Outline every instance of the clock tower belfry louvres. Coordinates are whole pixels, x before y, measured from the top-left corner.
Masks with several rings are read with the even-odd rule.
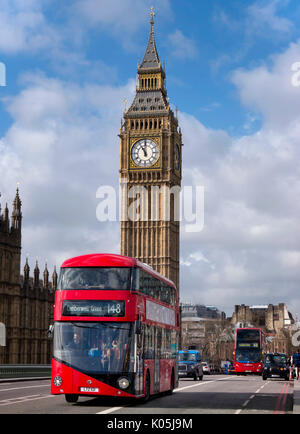
[[[170,107],[166,87],[166,76],[158,55],[154,34],[154,14],[152,9],[151,15],[149,39],[142,62],[138,65],[136,93],[132,103],[129,108],[125,110],[120,133],[120,175],[122,190],[121,254],[139,259],[166,277],[172,280],[179,288],[179,239],[180,235],[179,200],[179,194],[181,185],[182,137],[177,118]]]

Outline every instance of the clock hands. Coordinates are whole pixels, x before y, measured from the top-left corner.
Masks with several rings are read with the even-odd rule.
[[[144,141],[144,146],[142,146],[142,149],[144,153],[144,156],[147,157],[147,152],[146,141]]]
[[[158,161],[159,157],[159,150],[157,145],[154,141],[146,139],[141,139],[134,143],[131,153],[133,162],[135,163],[137,167],[142,167],[147,168],[152,166]]]

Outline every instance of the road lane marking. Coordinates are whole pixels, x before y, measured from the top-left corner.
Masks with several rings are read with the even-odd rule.
[[[103,411],[95,413],[98,414],[107,414],[111,413],[115,411],[117,411],[126,407],[127,407],[129,406],[125,406],[121,407],[112,407]]]
[[[173,392],[174,393],[180,392],[180,391],[191,388],[196,387],[207,384],[211,384],[215,382],[216,381],[218,380],[211,380],[213,381],[208,381],[195,384],[175,389]]]
[[[3,392],[16,390],[27,389],[43,387],[47,387],[51,388],[50,387],[49,383],[45,385],[35,385],[31,386],[17,387],[4,389],[0,389],[0,392]]]
[[[284,414],[285,405],[289,388],[290,384],[288,381],[282,388],[276,402],[276,405],[275,410],[273,414],[279,414],[277,413]]]
[[[41,395],[31,395],[23,397],[8,398],[0,401],[0,405],[8,403],[11,403],[16,401],[23,400],[29,398],[38,397]]]
[[[126,407],[128,406],[123,406],[125,407],[112,407],[106,410],[99,412],[95,413],[98,414],[107,414],[111,413],[115,411],[117,411]],[[202,382],[198,384],[194,384],[189,386],[182,387],[184,388],[175,389],[173,393],[183,390],[193,387],[199,386],[205,384],[214,382],[216,381],[209,381],[207,382]]]
[[[209,381],[202,382],[204,381],[199,382],[196,384],[191,385],[182,387],[180,388],[174,389],[173,393],[180,392],[180,391],[195,387],[198,387],[202,385],[216,383],[214,382],[230,379],[228,378],[220,378],[222,379],[218,379]],[[129,406],[125,406],[121,407],[112,407],[103,411],[95,413],[98,414],[107,414],[117,411],[126,407],[128,407]]]
[[[17,404],[31,401],[54,397],[54,395],[29,395],[31,396],[27,396],[18,398],[12,398],[5,400],[0,401],[0,406],[4,406]]]
[[[254,394],[250,396],[248,400],[247,400],[242,404],[242,408],[235,411],[235,414],[240,414],[242,412],[243,408],[244,408],[248,405],[251,400],[255,398],[255,395],[259,393],[262,389],[264,386],[265,388],[266,383],[264,384],[258,389],[257,390]]]
[[[288,383],[283,386],[281,390],[277,399],[276,404],[275,410],[273,414],[278,414],[276,413],[284,414],[284,411],[288,393],[290,385],[289,381]],[[249,399],[244,402],[241,409],[236,410],[235,414],[240,414],[245,407],[249,404],[250,400],[254,398],[255,396],[256,395],[252,395]],[[259,387],[255,393],[256,394],[258,394],[266,385],[270,383],[268,380],[267,382],[260,387]]]
[[[175,389],[173,393],[174,393],[187,389],[203,385],[208,384],[212,384],[219,381],[225,381],[230,379],[234,379],[231,377],[227,377],[229,378],[222,378],[208,381],[200,382],[199,383],[188,386],[186,386],[179,388]]]
[[[290,384],[288,382],[288,386],[284,397],[282,403],[282,409],[281,414],[284,414],[285,406],[289,390],[289,388]]]

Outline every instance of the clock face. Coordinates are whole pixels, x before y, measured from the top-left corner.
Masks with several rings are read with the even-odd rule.
[[[131,152],[132,159],[137,166],[142,167],[150,167],[155,164],[158,160],[159,156],[159,149],[157,144],[153,141],[149,139],[140,140],[133,145]]]

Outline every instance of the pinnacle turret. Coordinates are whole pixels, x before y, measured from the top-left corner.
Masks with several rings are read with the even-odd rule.
[[[21,207],[22,203],[20,199],[19,193],[19,189],[17,186],[16,195],[13,203],[12,220],[12,227],[15,229],[21,229],[22,218]]]

